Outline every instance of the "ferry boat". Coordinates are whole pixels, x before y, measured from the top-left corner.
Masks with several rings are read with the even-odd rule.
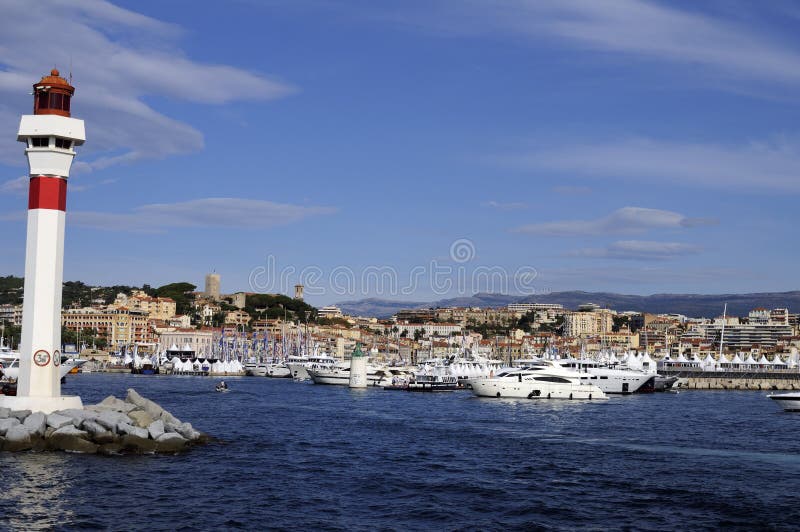
[[[598,386],[581,381],[581,374],[560,366],[556,362],[544,360],[533,365],[519,368],[508,368],[501,371],[494,377],[486,378],[470,379],[469,383],[476,396],[483,397],[542,399],[607,399],[606,395]]]

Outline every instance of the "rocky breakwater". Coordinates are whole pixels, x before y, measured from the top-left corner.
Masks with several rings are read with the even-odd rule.
[[[7,408],[0,408],[0,449],[7,451],[63,451],[105,455],[128,454],[174,453],[187,450],[193,445],[205,443],[209,440],[208,436],[194,429],[190,423],[182,422],[156,403],[139,395],[134,389],[128,389],[125,401],[111,395],[96,405],[86,406],[82,409],[72,409],[59,411],[49,414],[27,411],[14,411]]]

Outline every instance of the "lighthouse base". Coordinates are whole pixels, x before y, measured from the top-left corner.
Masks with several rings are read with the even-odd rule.
[[[29,410],[32,412],[41,412],[47,414],[60,410],[71,409],[83,409],[82,399],[78,396],[62,396],[54,397],[32,396],[4,396],[0,395],[0,408],[8,408],[14,410]]]

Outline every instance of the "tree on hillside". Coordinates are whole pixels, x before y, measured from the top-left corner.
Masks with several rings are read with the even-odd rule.
[[[176,314],[187,314],[191,313],[191,304],[193,300],[191,293],[196,289],[196,285],[186,282],[169,283],[154,290],[157,297],[168,297],[172,299],[176,302]]]

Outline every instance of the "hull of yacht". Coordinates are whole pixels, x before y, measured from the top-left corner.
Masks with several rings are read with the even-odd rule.
[[[244,366],[245,371],[245,375],[252,376],[263,377],[267,375],[267,364],[255,364],[249,363]]]
[[[350,374],[349,370],[337,369],[332,370],[318,369],[307,369],[308,373],[315,384],[330,385],[349,385],[350,378]],[[380,386],[384,385],[384,378],[383,374],[367,373],[367,380],[368,386]]]
[[[307,370],[306,363],[298,362],[292,362],[287,364],[291,377],[296,380],[307,380],[311,378]]]
[[[292,376],[291,371],[286,365],[282,364],[267,364],[266,373],[265,377],[274,378],[288,378]]]
[[[472,390],[475,395],[481,397],[488,397],[534,399],[548,399],[585,400],[606,399],[606,394],[598,387],[593,385],[566,383],[557,383],[538,381],[510,381],[503,379],[489,379],[470,380]]]
[[[5,357],[0,361],[3,365],[3,374],[6,379],[18,380],[19,376],[19,358]],[[79,368],[88,361],[86,360],[73,358],[69,358],[62,361],[59,367],[59,378],[64,379],[68,373],[76,373],[78,368]]]
[[[655,391],[655,384],[656,376],[632,371],[595,369],[589,370],[588,374],[581,376],[582,384],[589,384],[599,387],[605,394],[618,394],[651,393]]]
[[[778,403],[786,412],[796,412],[800,411],[800,393],[795,392],[793,393],[777,394],[769,395],[768,397]]]

